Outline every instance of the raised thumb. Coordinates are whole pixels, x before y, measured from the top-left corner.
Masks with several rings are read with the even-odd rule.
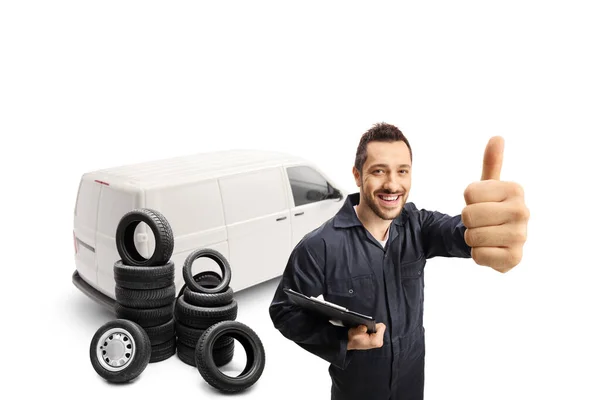
[[[503,160],[504,140],[501,136],[495,136],[490,139],[486,147],[483,160],[483,164],[481,180],[487,180],[491,179],[499,181],[501,172]]]

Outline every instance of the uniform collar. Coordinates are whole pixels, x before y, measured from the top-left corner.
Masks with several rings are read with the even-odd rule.
[[[362,222],[359,220],[353,207],[359,204],[360,200],[360,193],[356,192],[348,195],[344,203],[344,204],[334,217],[334,227],[345,228],[356,226],[362,226]],[[401,214],[391,222],[397,225],[402,226],[407,217],[407,211],[403,207]]]

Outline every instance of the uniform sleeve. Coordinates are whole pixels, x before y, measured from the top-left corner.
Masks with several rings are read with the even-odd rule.
[[[438,256],[445,257],[471,258],[471,248],[466,243],[464,239],[464,233],[466,228],[462,222],[461,215],[452,216],[435,211],[419,210],[419,214],[421,223],[421,232],[426,254],[426,258],[430,258]]]
[[[332,325],[327,319],[319,317],[293,304],[282,289],[289,288],[308,296],[316,296],[324,294],[324,251],[309,247],[305,241],[301,241],[292,252],[289,259],[269,309],[270,316],[276,329],[280,331],[283,336],[291,340],[304,349],[341,369],[345,368],[349,360],[347,356],[348,332],[347,328]]]

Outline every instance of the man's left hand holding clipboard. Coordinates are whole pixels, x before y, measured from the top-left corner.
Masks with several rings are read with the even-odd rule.
[[[289,289],[283,289],[286,293],[295,299],[297,304],[311,309],[322,314],[327,317],[334,318],[338,317],[342,319],[342,324],[352,324],[348,329],[348,339],[347,350],[365,350],[375,348],[383,347],[383,336],[386,328],[383,323],[375,323],[371,317],[365,316],[348,310],[344,308],[328,302],[323,299],[311,297],[311,298]]]

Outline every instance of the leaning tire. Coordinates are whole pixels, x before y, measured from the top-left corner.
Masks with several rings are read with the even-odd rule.
[[[188,255],[184,262],[182,272],[184,280],[190,290],[202,293],[219,293],[225,290],[229,286],[231,278],[231,269],[229,264],[225,257],[219,252],[213,249],[207,248],[203,248],[194,251]],[[221,270],[221,281],[216,287],[205,287],[195,280],[192,271],[192,266],[193,262],[202,257],[208,257],[217,263]]]
[[[151,355],[151,344],[146,332],[137,324],[131,321],[120,319],[109,322],[100,327],[92,338],[89,354],[92,365],[96,372],[107,381],[114,383],[121,383],[131,381],[140,375],[148,365]]]
[[[122,288],[137,290],[145,290],[165,288],[173,284],[174,280],[174,274],[175,268],[174,263],[171,259],[163,265],[143,267],[124,264],[122,260],[117,260],[113,267],[115,283]]]
[[[121,219],[117,227],[115,239],[118,253],[125,264],[133,266],[149,266],[166,264],[171,257],[174,246],[174,239],[172,230],[166,218],[159,212],[155,210],[142,208],[133,210],[125,214]],[[155,246],[154,253],[147,259],[141,256],[135,246],[134,237],[134,233],[137,225],[142,222],[146,223],[153,232],[155,239]]]
[[[237,321],[224,321],[214,325],[207,329],[198,342],[195,353],[197,368],[206,382],[217,389],[224,392],[238,392],[246,389],[255,384],[262,374],[265,366],[265,353],[263,345],[256,333],[247,326]],[[214,344],[218,339],[225,335],[231,336],[241,344],[246,352],[246,365],[241,374],[235,377],[229,376],[221,372],[215,362],[213,355]]]

